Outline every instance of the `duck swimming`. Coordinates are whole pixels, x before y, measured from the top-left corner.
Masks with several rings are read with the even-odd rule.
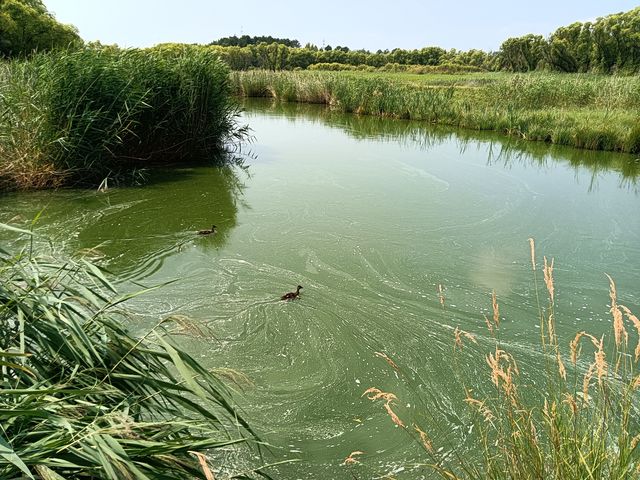
[[[213,224],[210,230],[201,230],[196,233],[199,235],[208,235],[217,233],[216,226],[214,225]]]
[[[281,297],[281,300],[292,300],[298,297],[300,293],[300,291],[303,287],[300,285],[298,285],[296,291],[297,292],[291,292],[287,293]]]

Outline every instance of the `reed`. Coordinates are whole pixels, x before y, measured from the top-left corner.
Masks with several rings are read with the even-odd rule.
[[[464,399],[469,411],[465,449],[471,453],[459,454],[456,446],[439,444],[437,427],[414,426],[410,429],[400,413],[390,409],[391,402],[402,403],[397,396],[372,387],[364,392],[371,401],[382,400],[393,424],[402,429],[423,447],[427,461],[418,463],[414,468],[429,468],[442,479],[554,479],[558,480],[587,479],[622,479],[637,478],[640,473],[640,425],[636,414],[639,404],[640,375],[637,368],[640,357],[640,321],[627,306],[621,305],[614,280],[608,274],[611,322],[611,335],[599,337],[584,331],[578,332],[565,349],[557,337],[555,303],[557,299],[553,259],[543,258],[542,269],[537,265],[534,240],[529,238],[533,281],[537,299],[546,297],[545,305],[536,299],[539,316],[540,349],[544,365],[542,382],[530,382],[506,343],[501,342],[499,304],[495,293],[491,294],[492,319],[485,318],[493,343],[489,352],[484,354],[486,379],[490,389],[481,382],[463,380]],[[453,334],[453,362],[456,366],[465,340],[476,342],[476,337],[456,328]],[[474,345],[473,353],[466,356],[481,354],[482,345]],[[540,282],[547,294],[536,292]],[[542,270],[542,282],[537,281]],[[629,333],[635,329],[635,338]]]
[[[125,325],[129,315],[123,304],[142,292],[120,295],[100,269],[83,259],[60,260],[39,256],[27,248],[17,254],[0,251],[0,416],[0,477],[4,479],[117,478],[200,478],[213,476],[210,466],[212,453],[239,444],[256,444],[257,436],[233,404],[230,390],[216,374],[207,370],[171,340],[172,319],[162,320],[142,337],[133,337]],[[32,233],[10,228],[19,234],[32,237]]]
[[[0,67],[0,89],[4,110],[0,123],[0,189],[56,186],[72,183],[97,184],[106,177],[159,164],[204,160],[224,162],[223,154],[227,145],[243,137],[245,130],[236,123],[238,109],[231,98],[227,67],[213,54],[186,45],[139,50],[121,50],[111,47],[35,55],[28,60],[3,63]]]
[[[634,153],[640,152],[640,134],[637,111],[640,106],[640,77],[617,77],[587,74],[558,74],[544,73],[522,74],[476,74],[454,75],[420,75],[355,72],[323,72],[319,71],[275,72],[255,70],[231,73],[231,77],[236,95],[272,97],[277,100],[328,104],[332,108],[343,112],[418,120],[478,130],[493,130],[529,140],[553,143],[594,150],[604,150]]]

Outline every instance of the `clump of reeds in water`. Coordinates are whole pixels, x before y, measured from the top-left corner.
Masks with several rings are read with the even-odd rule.
[[[76,183],[97,184],[107,176],[160,164],[170,164],[183,161],[220,161],[227,145],[243,137],[245,130],[236,123],[238,110],[232,98],[227,67],[211,52],[191,46],[166,46],[142,50],[137,49],[123,50],[112,47],[89,47],[76,51],[39,54],[27,60],[7,62],[1,66],[0,92],[5,110],[0,121],[0,188],[31,188]]]
[[[132,337],[125,325],[128,315],[122,303],[138,294],[119,295],[100,269],[84,260],[60,260],[38,257],[27,249],[15,255],[0,251],[0,439],[0,477],[4,479],[200,478],[222,468],[204,455],[232,445],[257,439],[251,428],[232,404],[230,392],[217,375],[207,370],[171,340],[167,332],[172,322],[164,319],[142,337]]]
[[[439,430],[435,426],[431,436],[427,426],[408,427],[399,414],[389,406],[398,400],[394,394],[371,388],[364,393],[372,400],[382,399],[392,422],[412,436],[422,446],[429,461],[417,463],[419,467],[429,468],[442,478],[450,480],[461,479],[621,479],[640,478],[640,424],[638,417],[640,382],[640,321],[627,306],[620,304],[614,279],[607,275],[609,282],[610,311],[612,319],[611,341],[604,335],[599,337],[582,330],[566,345],[561,345],[556,330],[556,287],[553,274],[554,262],[544,257],[541,270],[536,261],[534,241],[530,238],[531,258],[539,320],[541,351],[545,365],[541,385],[531,385],[522,380],[525,374],[506,343],[500,342],[500,311],[497,296],[492,292],[492,318],[485,317],[489,334],[496,344],[485,357],[487,379],[493,387],[488,390],[481,385],[464,383],[464,401],[470,409],[470,431],[463,455],[450,445],[438,445]],[[456,328],[453,340],[454,352],[462,351],[466,341],[477,342],[476,336]],[[543,272],[540,285],[546,292],[547,302],[543,306],[538,293],[539,270]],[[474,344],[474,352],[481,348]]]

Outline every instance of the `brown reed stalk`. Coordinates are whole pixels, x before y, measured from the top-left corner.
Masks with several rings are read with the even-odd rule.
[[[590,383],[595,369],[596,364],[592,363],[590,366],[583,379],[583,383],[582,398],[583,403],[588,404],[589,400],[589,396],[588,392]]]
[[[434,454],[435,452],[431,441],[426,433],[415,424],[413,424],[414,429],[419,435],[421,444],[422,444],[426,451],[430,453],[430,454]]]
[[[500,320],[499,309],[499,305],[497,301],[497,297],[494,289],[492,292],[492,300],[493,320],[495,327],[499,327]]]
[[[388,392],[384,392],[374,387],[371,387],[364,392],[362,396],[366,395],[369,400],[374,401],[381,399],[385,400],[384,407],[394,424],[404,428],[405,426],[404,424],[391,407],[391,403],[398,399],[393,393]]]
[[[378,357],[383,358],[394,370],[399,371],[399,368],[397,364],[389,357],[384,353],[382,352],[374,352],[374,354]]]
[[[477,344],[476,336],[468,332],[462,330],[457,326],[454,331],[454,351],[456,347],[462,350],[463,346],[462,337],[464,337],[476,344]]]
[[[637,362],[640,358],[640,321],[637,316],[632,313],[629,308],[623,305],[619,305],[620,309],[622,309],[629,322],[631,322],[636,330],[638,337],[638,341],[635,350],[635,361]]]
[[[346,457],[343,463],[343,465],[352,465],[362,463],[355,457],[361,455],[362,455],[366,452],[360,451],[354,451],[350,453],[348,457]]]
[[[617,306],[617,293],[615,283],[610,275],[605,274],[609,280],[609,294],[611,301],[610,312],[612,315],[614,322],[614,333],[616,346],[620,349],[623,339],[624,338],[625,347],[628,342],[628,333],[624,327],[622,310]]]
[[[495,337],[494,327],[486,315],[483,315],[488,329],[491,335]]]
[[[551,304],[553,305],[554,301],[554,282],[553,273],[554,263],[554,259],[552,258],[550,263],[547,262],[546,256],[543,257],[544,261],[543,271],[544,281],[546,286],[549,294]]]
[[[559,374],[562,378],[564,380],[566,380],[567,374],[565,367],[560,354],[558,350],[556,353],[558,366]]]

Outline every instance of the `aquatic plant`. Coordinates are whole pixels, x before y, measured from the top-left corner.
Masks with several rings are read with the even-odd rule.
[[[339,111],[417,120],[477,130],[493,130],[525,139],[559,144],[594,150],[605,150],[635,153],[640,152],[640,140],[637,111],[640,106],[640,80],[636,77],[614,77],[601,75],[536,73],[530,74],[502,74],[433,75],[384,74],[361,72],[322,72],[318,71],[276,72],[254,70],[230,74],[236,95],[270,97],[277,100],[326,104]]]
[[[123,306],[126,301],[145,291],[120,295],[101,269],[82,258],[59,260],[36,255],[29,247],[16,254],[0,251],[0,425],[0,475],[3,479],[48,478],[200,478],[214,470],[210,458],[214,452],[239,444],[256,445],[258,437],[233,404],[230,391],[217,374],[204,368],[172,340],[169,331],[175,319],[164,319],[140,337],[134,337],[126,327],[130,314]],[[23,235],[33,236],[30,232],[3,226]],[[249,468],[238,476],[244,478],[257,468]],[[249,448],[244,456],[248,459],[255,450]]]
[[[36,55],[28,60],[4,63],[0,68],[0,96],[3,100],[4,109],[0,124],[0,189],[54,186],[72,183],[97,184],[106,177],[159,164],[171,164],[184,161],[205,161],[224,163],[226,146],[244,137],[245,131],[237,122],[238,109],[231,98],[227,67],[213,53],[187,46],[172,46],[141,50],[122,50],[112,47],[88,47],[78,51],[60,52]]]
[[[457,446],[444,443],[446,436],[436,427],[408,423],[402,411],[392,409],[392,404],[403,401],[390,392],[383,392],[373,386],[363,393],[372,401],[385,400],[383,406],[395,426],[402,429],[423,447],[427,461],[417,461],[411,468],[434,472],[443,479],[619,479],[636,478],[640,473],[640,426],[638,419],[640,377],[637,367],[640,360],[640,321],[627,306],[621,304],[614,280],[609,275],[609,310],[612,322],[610,338],[581,331],[564,347],[559,340],[556,325],[556,290],[553,259],[543,258],[542,266],[537,261],[534,240],[530,239],[531,264],[539,323],[538,327],[543,378],[542,382],[532,382],[507,344],[500,341],[501,319],[499,303],[494,291],[491,296],[491,318],[485,317],[488,335],[493,341],[490,351],[483,354],[489,389],[480,382],[462,381],[464,399],[469,411],[464,453]],[[453,354],[450,360],[461,368],[460,357],[464,350],[467,359],[480,355],[484,348],[473,334],[456,327],[453,333]],[[361,459],[347,463],[356,476]],[[539,286],[546,291],[547,302],[542,304]]]

